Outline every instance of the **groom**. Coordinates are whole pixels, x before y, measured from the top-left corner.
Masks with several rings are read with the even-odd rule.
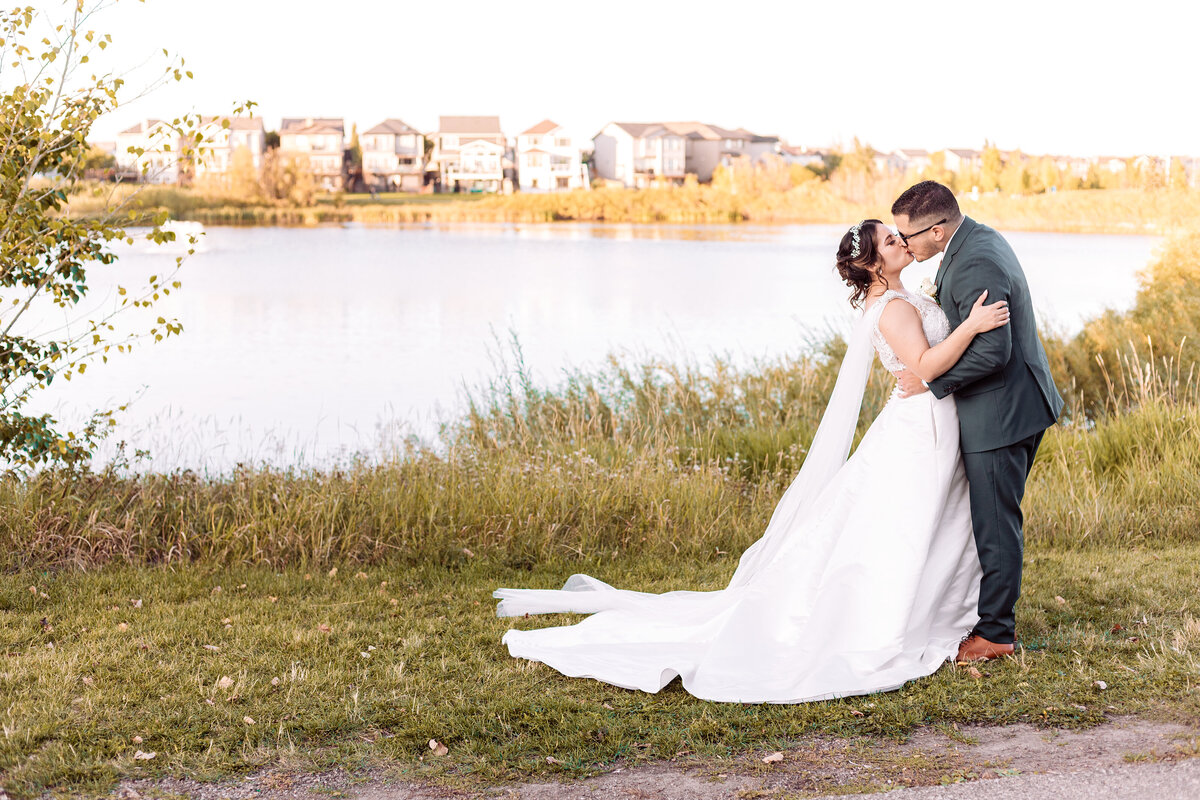
[[[944,252],[935,280],[935,297],[954,328],[966,319],[982,291],[988,290],[987,303],[1006,300],[1011,311],[1011,323],[977,336],[957,363],[937,379],[925,384],[907,371],[898,377],[905,397],[929,389],[938,399],[954,393],[960,425],[960,442],[969,490],[973,529],[982,570],[978,607],[980,621],[959,648],[958,661],[982,661],[1013,653],[1015,636],[1014,608],[1020,592],[1023,546],[1021,502],[1026,480],[1045,429],[1054,424],[1063,407],[1038,336],[1027,283],[1016,255],[1000,233],[963,215],[951,190],[938,182],[924,181],[904,191],[891,208],[899,236],[918,262]]]

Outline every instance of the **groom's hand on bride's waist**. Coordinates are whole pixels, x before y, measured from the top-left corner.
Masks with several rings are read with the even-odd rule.
[[[927,384],[914,374],[907,370],[902,370],[899,372],[895,373],[901,398],[905,398],[913,396],[929,390]]]

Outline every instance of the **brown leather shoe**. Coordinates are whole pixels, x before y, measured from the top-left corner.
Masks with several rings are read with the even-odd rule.
[[[964,639],[960,646],[956,659],[956,663],[965,663],[990,660],[1014,654],[1014,645],[1010,643],[1004,644],[991,642],[976,634],[971,634]]]

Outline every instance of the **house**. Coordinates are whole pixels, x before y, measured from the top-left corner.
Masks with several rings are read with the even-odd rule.
[[[793,146],[780,143],[778,154],[787,164],[796,164],[800,166],[824,166],[825,153],[802,146]]]
[[[280,141],[280,155],[286,158],[307,158],[311,170],[317,185],[329,191],[339,190],[344,187],[347,167],[344,120],[340,118],[283,118],[279,131]]]
[[[593,161],[595,174],[602,179],[617,181],[626,186],[642,188],[660,180],[681,184],[687,174],[693,174],[701,181],[709,181],[716,166],[743,155],[753,159],[767,152],[775,152],[779,145],[779,138],[759,136],[742,129],[733,130],[698,122],[668,122],[636,123],[615,122],[607,124],[593,139],[594,149]]]
[[[930,165],[930,154],[926,149],[901,148],[892,151],[892,156],[900,171],[920,174],[926,171]]]
[[[265,130],[261,117],[232,117],[206,116],[201,118],[199,129],[205,140],[196,156],[192,159],[194,174],[197,178],[213,175],[226,175],[234,165],[234,153],[243,147],[250,153],[252,166],[257,170],[261,165],[265,146]]]
[[[504,189],[507,143],[497,116],[440,116],[435,140],[432,160],[437,172],[440,191],[498,192]]]
[[[425,136],[399,119],[386,120],[364,132],[360,138],[362,153],[364,178],[370,186],[379,191],[395,191],[418,192],[424,184],[425,158]]]
[[[117,134],[116,146],[117,175],[123,178],[157,184],[175,184],[180,182],[183,175],[179,160],[180,146],[178,133],[166,122],[156,119],[147,119]]]
[[[517,135],[516,152],[517,174],[522,192],[557,191],[591,187],[586,167],[582,164],[582,154],[573,137],[557,123],[547,119]]]
[[[982,156],[981,151],[970,149],[949,149],[944,151],[945,155],[945,168],[957,174],[968,173],[981,168]]]

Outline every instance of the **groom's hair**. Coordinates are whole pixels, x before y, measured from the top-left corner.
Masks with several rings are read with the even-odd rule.
[[[893,215],[904,214],[915,224],[943,218],[952,223],[960,219],[961,211],[952,191],[947,187],[935,181],[927,180],[914,185],[902,193],[892,206],[891,211]]]

